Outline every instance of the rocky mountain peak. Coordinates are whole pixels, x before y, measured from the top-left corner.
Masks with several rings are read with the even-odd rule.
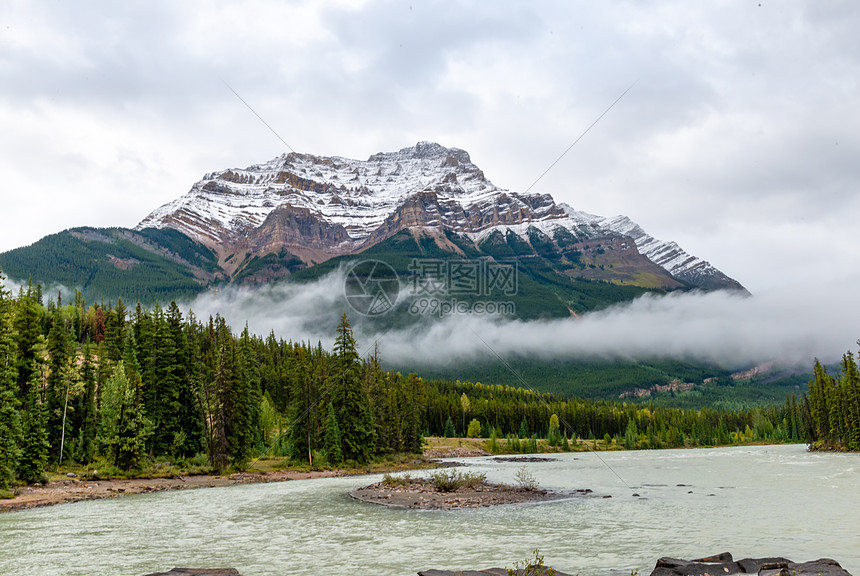
[[[708,288],[743,288],[711,265],[683,251],[676,243],[656,240],[625,216],[606,218],[581,212],[556,202],[549,194],[519,193],[499,188],[486,179],[465,150],[424,141],[398,151],[373,154],[365,161],[292,152],[243,169],[235,168],[209,173],[180,198],[153,211],[136,228],[174,228],[216,251],[225,261],[238,252],[254,257],[286,249],[310,265],[338,255],[357,253],[405,229],[421,228],[466,235],[478,242],[497,231],[518,236],[529,242],[529,229],[556,237],[560,228],[578,238],[599,238],[607,235],[628,237],[641,254],[686,284]]]

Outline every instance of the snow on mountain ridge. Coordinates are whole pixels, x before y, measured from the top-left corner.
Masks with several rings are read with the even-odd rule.
[[[422,142],[395,152],[379,152],[364,161],[340,157],[323,157],[292,152],[244,169],[234,168],[206,174],[187,194],[153,211],[136,228],[173,227],[212,247],[235,246],[260,229],[277,208],[305,211],[308,217],[330,227],[345,230],[349,240],[340,241],[328,254],[358,251],[405,227],[439,227],[463,233],[478,241],[495,231],[512,231],[527,240],[529,227],[534,227],[551,236],[559,225],[583,239],[615,234],[632,238],[639,252],[674,276],[696,286],[741,286],[705,261],[688,254],[675,243],[656,240],[626,216],[603,217],[576,210],[565,204],[556,204],[549,194],[520,194],[497,187],[484,176],[465,150],[445,147],[433,142]]]
[[[191,231],[201,239],[212,238],[205,228],[214,226],[236,234],[247,228],[260,226],[271,211],[286,203],[306,208],[330,222],[343,225],[354,240],[364,239],[412,193],[432,188],[443,199],[450,199],[467,206],[489,199],[504,191],[488,181],[463,150],[446,148],[434,143],[422,142],[394,153],[376,153],[366,161],[292,153],[280,156],[268,162],[243,169],[230,169],[207,174],[185,195],[155,210],[140,223],[137,228],[169,226],[171,217],[178,212],[197,215],[190,224]]]
[[[600,225],[607,229],[632,238],[636,244],[639,251],[655,263],[659,265],[676,277],[684,279],[685,275],[694,273],[698,275],[714,275],[722,273],[708,262],[687,253],[675,241],[663,241],[655,238],[646,233],[639,225],[626,216],[620,215],[614,217],[600,219]]]

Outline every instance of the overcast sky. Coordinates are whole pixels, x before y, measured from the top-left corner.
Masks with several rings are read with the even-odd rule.
[[[284,145],[227,89],[226,81],[298,152],[359,158],[429,140],[465,149],[497,186],[523,191],[632,83],[634,88],[533,188],[581,210],[608,216],[625,213],[657,238],[675,240],[757,293],[810,282],[843,283],[856,279],[860,261],[856,230],[860,206],[860,2],[658,2],[266,2],[62,2],[5,0],[0,8],[0,189],[3,195],[0,251],[31,243],[43,236],[73,226],[134,226],[154,208],[185,193],[205,172],[263,162],[285,152]]]

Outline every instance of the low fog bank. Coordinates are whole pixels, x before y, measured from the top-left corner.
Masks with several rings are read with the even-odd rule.
[[[476,359],[531,357],[570,359],[580,358],[635,359],[670,358],[713,363],[731,369],[774,360],[783,365],[808,366],[815,356],[827,363],[838,360],[845,351],[856,351],[860,330],[860,309],[857,305],[856,286],[860,285],[860,277],[847,278],[838,284],[795,286],[747,297],[725,292],[701,293],[675,293],[665,296],[647,295],[627,303],[575,318],[541,321],[520,321],[498,316],[452,315],[441,320],[423,317],[407,328],[381,329],[350,308],[344,298],[344,271],[335,272],[316,282],[306,284],[282,283],[260,289],[232,288],[204,294],[183,306],[202,318],[220,313],[237,332],[248,322],[251,332],[264,335],[274,331],[276,336],[295,341],[322,341],[324,346],[331,346],[340,314],[347,312],[354,326],[361,354],[367,354],[378,343],[385,362],[405,366],[447,364]],[[398,301],[398,311],[404,312],[407,304]]]

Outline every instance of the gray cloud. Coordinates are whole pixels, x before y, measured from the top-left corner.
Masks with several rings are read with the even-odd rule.
[[[372,330],[356,312],[351,314],[362,353],[369,353],[377,342],[385,360],[399,366],[419,367],[423,365],[444,364],[478,358],[570,358],[639,359],[672,358],[714,363],[732,369],[769,361],[809,367],[814,356],[831,363],[847,350],[856,350],[860,312],[854,303],[858,275],[833,284],[808,283],[801,292],[795,288],[770,292],[747,298],[724,292],[706,293],[677,293],[666,296],[649,296],[576,318],[548,321],[514,321],[499,316],[453,315],[438,321],[417,322],[408,328],[385,331]],[[237,331],[247,321],[252,332],[267,334],[271,332],[286,340],[320,342],[330,347],[341,310],[348,310],[343,294],[344,274],[340,270],[312,284],[281,284],[258,291],[232,289],[203,295],[185,306],[202,318],[220,312]]]
[[[76,225],[133,226],[154,207],[180,196],[207,171],[265,161],[283,151],[282,146],[220,82],[226,79],[296,150],[363,158],[377,151],[398,149],[425,138],[465,149],[497,185],[522,191],[634,80],[637,85],[536,188],[580,209],[604,215],[627,214],[657,237],[677,240],[690,252],[703,256],[757,293],[800,282],[811,275],[838,281],[838,271],[860,268],[860,253],[853,249],[860,150],[857,77],[860,73],[859,6],[851,2],[723,3],[471,3],[319,2],[287,3],[256,0],[240,4],[149,2],[145,4],[27,2],[7,7],[0,19],[0,125],[0,171],[4,176],[4,224],[0,230],[0,250],[27,244],[48,233]]]

